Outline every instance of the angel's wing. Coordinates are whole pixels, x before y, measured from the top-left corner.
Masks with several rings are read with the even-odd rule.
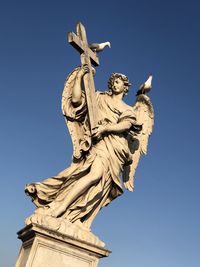
[[[123,175],[124,187],[130,191],[133,191],[134,185],[134,177],[136,169],[137,168],[140,157],[143,154],[147,154],[148,139],[152,132],[154,123],[154,112],[152,104],[150,99],[147,95],[141,94],[142,95],[138,95],[136,99],[136,103],[133,108],[135,112],[137,120],[137,123],[142,125],[142,129],[140,133],[135,136],[134,138],[128,137],[129,147],[132,154],[132,163],[124,168]]]
[[[66,123],[68,127],[71,137],[73,145],[73,157],[77,159],[81,158],[82,154],[83,151],[87,151],[90,148],[91,144],[91,140],[89,128],[87,126],[86,109],[85,100],[79,107],[75,108],[71,103],[71,99],[72,89],[74,85],[77,74],[81,67],[77,67],[69,74],[65,81],[64,88],[62,96],[62,112],[65,118]]]

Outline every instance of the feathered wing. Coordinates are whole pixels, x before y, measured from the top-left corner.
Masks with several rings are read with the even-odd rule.
[[[83,150],[84,151],[90,150],[89,149],[91,145],[91,137],[89,129],[89,127],[87,124],[87,110],[84,92],[82,96],[83,98],[82,104],[78,107],[74,108],[71,102],[72,91],[78,71],[80,70],[80,67],[77,67],[69,74],[65,81],[64,88],[62,96],[62,112],[65,118],[66,123],[68,127],[71,137],[73,145],[73,156],[76,160],[77,159],[81,158]]]
[[[135,172],[139,162],[140,157],[142,154],[145,155],[147,154],[147,149],[149,137],[151,134],[153,129],[154,121],[154,113],[153,106],[150,99],[147,95],[141,94],[142,95],[138,95],[136,99],[136,103],[133,108],[136,115],[137,121],[137,123],[142,125],[142,129],[141,132],[132,138],[130,134],[128,137],[129,147],[132,154],[132,163],[124,168],[123,175],[123,180],[125,188],[130,191],[133,191],[134,185],[134,180]]]

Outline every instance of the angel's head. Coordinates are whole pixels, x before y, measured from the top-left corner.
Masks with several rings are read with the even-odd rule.
[[[118,94],[123,92],[123,95],[126,95],[128,92],[129,88],[131,85],[127,76],[123,74],[119,73],[112,73],[112,74],[109,79],[108,83],[109,93],[114,94]]]

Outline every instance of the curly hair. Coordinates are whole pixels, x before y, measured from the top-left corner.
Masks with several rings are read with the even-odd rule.
[[[114,81],[116,78],[120,78],[124,83],[124,94],[125,96],[128,92],[130,85],[131,87],[131,82],[130,84],[128,77],[126,75],[119,73],[112,73],[108,81],[109,94],[110,92],[111,94],[114,83]]]

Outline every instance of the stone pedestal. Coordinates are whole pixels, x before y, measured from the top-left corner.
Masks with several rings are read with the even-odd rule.
[[[96,267],[100,258],[108,256],[110,252],[106,249],[84,241],[79,239],[73,238],[69,236],[39,225],[35,224],[30,224],[18,232],[18,238],[22,240],[23,243],[16,263],[15,267],[76,267]]]

